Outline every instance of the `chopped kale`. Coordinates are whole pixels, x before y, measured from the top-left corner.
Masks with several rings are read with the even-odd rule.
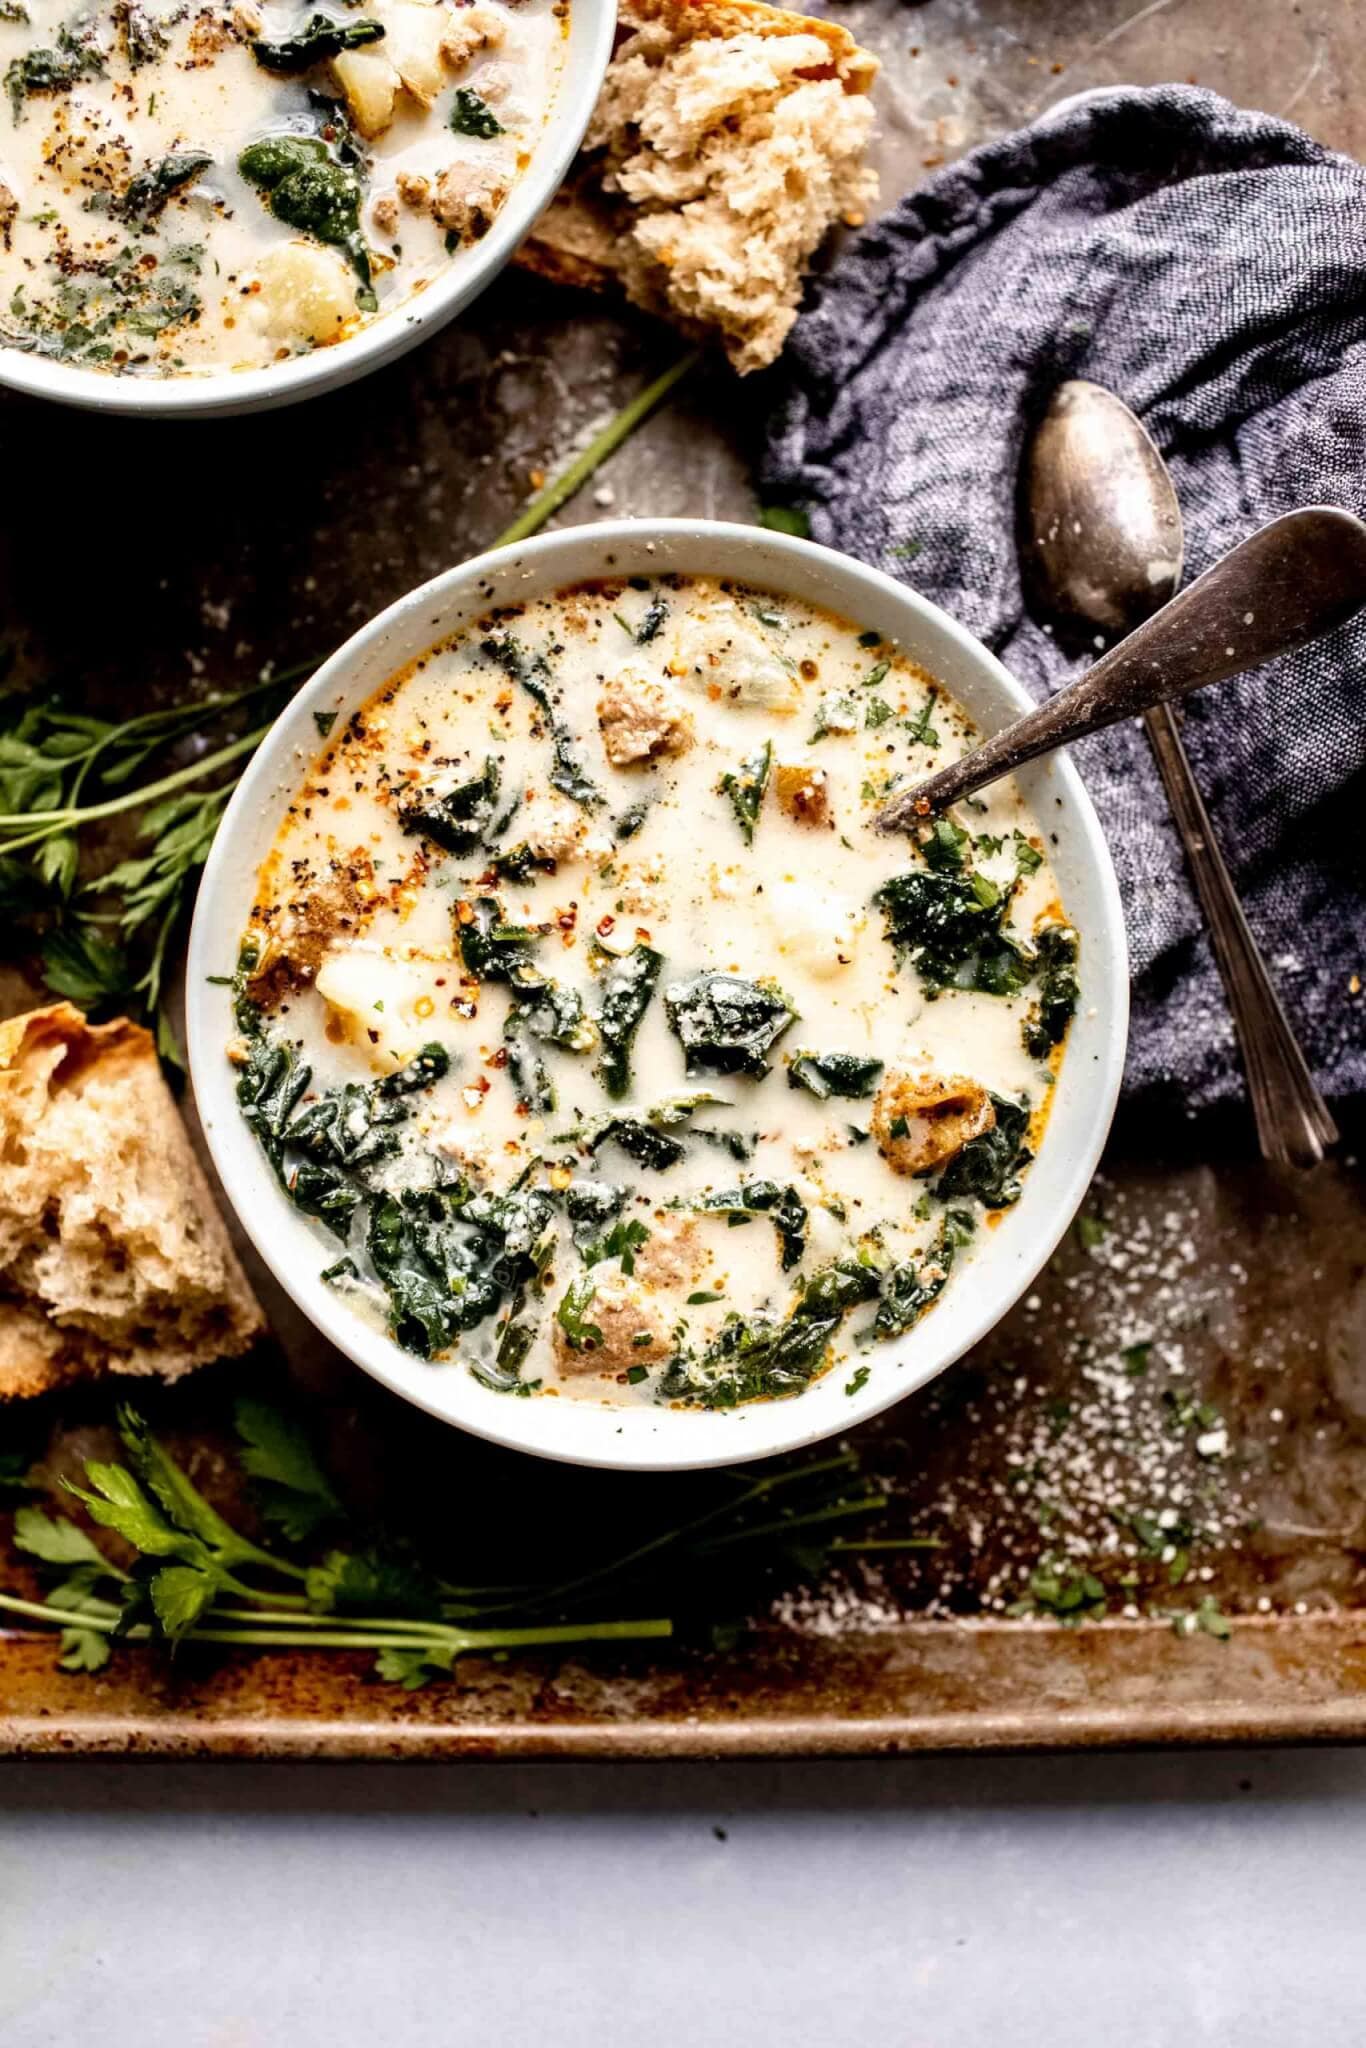
[[[891,879],[876,892],[874,900],[884,911],[887,938],[915,967],[932,994],[948,987],[999,995],[1016,994],[1029,980],[1033,965],[1020,946],[1003,932],[1002,925],[1009,899],[988,878],[967,872],[946,874],[917,869]]]
[[[630,1080],[630,1055],[633,1039],[653,996],[663,964],[662,955],[646,945],[637,945],[626,956],[611,959],[603,977],[603,999],[596,1019],[603,1052],[596,1069],[609,1096],[620,1100],[628,1091]]]
[[[519,1101],[533,1114],[543,1116],[552,1113],[556,1106],[555,1090],[546,1064],[527,1042],[529,1035],[524,1014],[515,1004],[505,1020],[503,1036],[507,1059],[507,1068]]]
[[[70,91],[82,76],[104,72],[104,58],[98,46],[89,35],[64,26],[58,31],[55,48],[32,49],[11,61],[4,74],[4,86],[10,100],[15,124],[21,120],[25,100],[30,97]]]
[[[703,972],[686,981],[671,984],[664,993],[670,1027],[681,1043],[689,1076],[703,1072],[744,1073],[760,1078],[769,1071],[765,1056],[797,1016],[779,989],[773,983],[756,983],[724,972]]]
[[[848,1310],[876,1296],[881,1279],[876,1269],[855,1260],[841,1260],[811,1276],[799,1291],[786,1319],[731,1315],[699,1360],[680,1352],[668,1364],[660,1386],[665,1398],[689,1400],[707,1408],[728,1408],[755,1398],[777,1398],[802,1392],[826,1360],[827,1349]]]
[[[292,35],[275,42],[259,38],[250,44],[256,60],[265,70],[284,75],[298,74],[345,51],[363,47],[385,37],[386,31],[381,23],[370,20],[359,20],[343,23],[316,12]]]
[[[656,593],[648,606],[635,633],[636,645],[646,645],[653,641],[661,630],[668,616],[668,604],[662,593]]]
[[[682,1143],[651,1124],[632,1117],[611,1117],[595,1128],[587,1141],[589,1150],[595,1154],[606,1144],[613,1143],[641,1165],[656,1171],[667,1171],[685,1156],[685,1148]]]
[[[954,1246],[945,1236],[926,1260],[920,1263],[907,1261],[893,1266],[883,1278],[879,1305],[870,1329],[874,1339],[886,1340],[903,1334],[913,1326],[946,1285],[952,1263]]]
[[[801,1052],[794,1055],[788,1068],[788,1083],[791,1088],[803,1088],[821,1100],[836,1096],[848,1099],[864,1099],[873,1093],[884,1064],[881,1060],[868,1056],[836,1051],[827,1053]]]
[[[360,282],[356,305],[369,312],[378,305],[372,288],[370,259],[360,231],[361,180],[354,169],[339,162],[320,138],[286,133],[248,144],[238,158],[238,171],[262,196],[263,203],[278,221],[345,252]]]
[[[285,1137],[293,1113],[311,1081],[311,1068],[302,1064],[291,1046],[275,1041],[259,1030],[247,1040],[245,1059],[235,1092],[245,1121],[254,1133],[278,1175],[282,1174]]]
[[[468,87],[458,87],[454,94],[448,125],[454,133],[479,139],[492,139],[506,131],[479,93]]]
[[[131,181],[115,209],[121,218],[140,228],[149,228],[174,195],[193,180],[214,159],[203,151],[184,151],[171,154],[138,175]]]
[[[752,844],[760,808],[769,782],[772,760],[772,743],[769,739],[751,755],[742,761],[737,769],[723,774],[718,785],[720,791],[729,797],[736,819],[746,844]]]
[[[808,1225],[808,1211],[794,1188],[763,1180],[756,1180],[694,1198],[690,1206],[699,1213],[722,1213],[730,1215],[770,1214],[778,1234],[783,1269],[788,1270],[799,1263],[805,1251]]]
[[[498,663],[509,677],[527,691],[542,712],[552,741],[553,763],[549,778],[551,785],[587,809],[600,805],[604,798],[583,768],[580,745],[572,730],[558,718],[551,701],[551,671],[543,656],[530,654],[508,635],[486,637],[481,644],[481,653]]]
[[[1021,1191],[1020,1175],[1031,1156],[1024,1142],[1029,1122],[1028,1110],[1020,1103],[992,1094],[991,1100],[997,1116],[994,1128],[969,1141],[950,1161],[941,1174],[936,1190],[942,1201],[977,1198],[990,1210],[1013,1205]]]
[[[499,764],[494,756],[487,756],[480,774],[443,791],[416,789],[400,802],[397,815],[405,833],[420,834],[452,854],[466,854],[477,846],[489,830],[497,808],[501,779]]]
[[[1022,1025],[1024,1047],[1035,1057],[1044,1058],[1062,1039],[1075,1012],[1079,996],[1078,962],[1079,940],[1075,929],[1063,923],[1052,923],[1039,928],[1034,937],[1039,966],[1039,995]]]
[[[565,1192],[564,1205],[576,1248],[583,1252],[602,1239],[616,1222],[625,1204],[628,1192],[626,1188],[598,1180],[574,1179]]]
[[[614,840],[621,842],[633,838],[641,829],[654,801],[652,795],[637,800],[625,809],[613,823],[612,831]]]
[[[547,978],[535,962],[532,951],[541,935],[532,929],[508,924],[503,907],[497,898],[481,896],[456,907],[456,925],[463,963],[470,974],[482,981],[504,982],[530,994],[547,987]]]

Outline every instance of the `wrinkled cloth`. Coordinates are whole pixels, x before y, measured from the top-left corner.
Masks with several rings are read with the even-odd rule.
[[[1115,391],[1141,418],[1169,464],[1184,513],[1188,580],[1270,517],[1307,502],[1366,511],[1366,170],[1278,119],[1238,109],[1207,91],[1172,86],[1088,94],[948,168],[849,244],[798,323],[781,365],[764,466],[765,496],[805,508],[813,537],[880,567],[938,603],[984,641],[1039,698],[1080,671],[1024,609],[1014,533],[1018,469],[1025,438],[1060,380],[1085,376]],[[1253,928],[1324,1091],[1340,1099],[1366,1091],[1366,997],[1352,994],[1352,977],[1366,978],[1366,614],[1314,647],[1186,700],[1185,740]],[[1124,900],[1133,973],[1133,1025],[1125,1091],[1174,1090],[1192,1110],[1235,1098],[1245,1090],[1229,1013],[1143,728],[1128,722],[1073,749],[1113,851]]]

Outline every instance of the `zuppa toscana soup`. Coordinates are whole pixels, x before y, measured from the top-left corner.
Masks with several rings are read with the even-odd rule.
[[[150,376],[257,369],[345,338],[377,314],[400,306],[485,234],[534,150],[560,78],[568,0],[365,0],[357,6],[263,4],[263,0],[108,0],[76,12],[63,0],[0,0],[0,344],[87,368]]]
[[[705,577],[600,582],[487,614],[393,678],[335,730],[290,803],[262,872],[235,982],[237,1098],[286,1192],[319,1226],[320,1265],[339,1295],[409,1348],[513,1394],[717,1407],[800,1392],[831,1367],[871,1370],[880,1344],[911,1329],[971,1257],[974,1238],[1017,1199],[1057,1080],[1076,991],[1077,935],[1065,920],[1040,826],[1005,782],[906,840],[877,834],[872,820],[889,793],[974,744],[973,728],[933,679],[878,636],[785,596]]]

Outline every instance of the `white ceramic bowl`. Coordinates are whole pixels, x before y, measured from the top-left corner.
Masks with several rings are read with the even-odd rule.
[[[530,163],[515,185],[489,232],[475,244],[454,254],[439,277],[410,299],[368,322],[354,337],[280,364],[250,371],[168,377],[120,376],[77,368],[0,346],[0,385],[98,412],[181,418],[233,415],[270,409],[329,391],[393,360],[448,323],[492,282],[562,184],[586,129],[612,51],[617,0],[573,0],[564,66],[550,115]]]
[[[444,574],[399,601],[349,640],[297,695],[251,763],[221,825],[201,886],[189,950],[187,1043],[198,1108],[225,1191],[259,1253],[298,1306],[339,1349],[388,1387],[429,1413],[504,1445],[575,1463],[631,1469],[701,1468],[791,1450],[847,1429],[924,1384],[981,1339],[1034,1280],[1076,1213],[1097,1164],[1112,1116],[1123,1068],[1128,1010],[1127,956],[1118,887],[1099,825],[1073,766],[1061,755],[1034,764],[1020,777],[1026,798],[1055,840],[1052,857],[1066,907],[1081,931],[1081,997],[1046,1135],[1017,1205],[980,1238],[938,1303],[906,1336],[868,1351],[868,1383],[849,1396],[845,1371],[832,1372],[796,1398],[715,1413],[512,1398],[488,1390],[459,1364],[432,1364],[405,1352],[350,1311],[317,1276],[335,1254],[335,1240],[290,1205],[238,1111],[225,1045],[233,1030],[229,992],[208,978],[230,974],[252,904],[255,879],[287,801],[320,748],[315,712],[347,715],[396,670],[494,604],[530,599],[602,574],[712,573],[733,576],[828,607],[893,641],[932,672],[988,732],[1029,706],[1026,694],[989,652],[939,609],[874,570],[816,545],[753,527],[676,521],[587,525],[488,554]]]

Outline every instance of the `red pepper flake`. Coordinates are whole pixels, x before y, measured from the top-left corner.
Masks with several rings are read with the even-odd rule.
[[[597,935],[602,938],[606,938],[614,928],[615,918],[610,914],[606,914],[599,921],[596,927]]]

